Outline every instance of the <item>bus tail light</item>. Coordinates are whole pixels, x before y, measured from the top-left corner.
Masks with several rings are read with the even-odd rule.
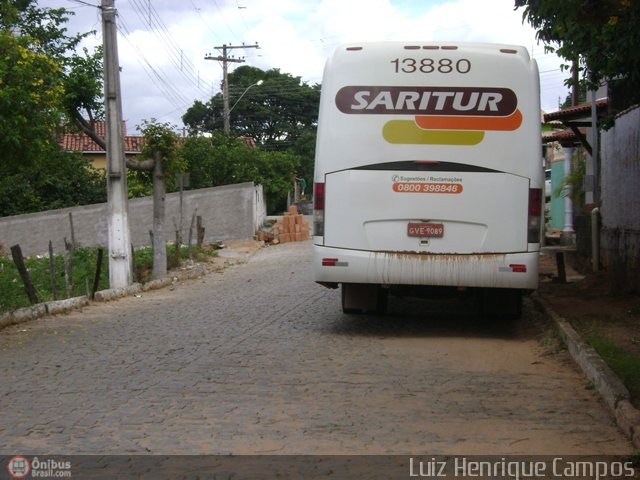
[[[526,264],[510,264],[509,267],[510,267],[512,272],[515,273],[525,273],[527,272],[527,268]]]
[[[538,188],[530,188],[529,191],[528,220],[528,243],[540,243],[541,239],[542,215],[542,189]]]
[[[325,183],[314,183],[314,236],[324,236],[324,219],[325,197]]]

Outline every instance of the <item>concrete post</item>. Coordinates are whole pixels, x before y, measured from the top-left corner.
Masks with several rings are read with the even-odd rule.
[[[104,85],[105,93],[107,173],[108,220],[109,269],[110,288],[122,288],[132,284],[132,271],[130,229],[129,224],[126,168],[122,127],[122,112],[120,92],[119,64],[117,47],[116,10],[114,6],[114,0],[102,0],[101,8],[102,14],[104,57]]]

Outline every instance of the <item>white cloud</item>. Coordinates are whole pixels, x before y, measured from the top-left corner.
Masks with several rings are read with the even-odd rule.
[[[322,0],[313,17],[315,22],[322,26],[322,36],[330,40],[337,38],[344,42],[383,40],[389,38],[390,33],[401,31],[402,18],[395,8],[386,0],[355,0],[346,2],[342,0]]]
[[[116,0],[120,29],[127,37],[120,36],[119,43],[124,116],[129,120],[130,131],[143,119],[156,118],[181,126],[180,117],[196,99],[207,101],[219,88],[222,72],[219,62],[203,60],[207,53],[220,54],[213,48],[225,44],[259,43],[261,49],[233,50],[237,56],[246,56],[246,63],[262,69],[278,68],[311,83],[320,83],[325,60],[339,43],[354,41],[393,40],[456,41],[475,41],[522,44],[529,49],[540,64],[543,109],[556,109],[558,97],[566,95],[558,58],[544,54],[542,46],[536,44],[535,33],[528,24],[522,24],[522,10],[514,11],[512,0],[305,0],[192,0],[181,2],[166,0],[153,0],[151,12],[145,0]],[[61,0],[40,0],[41,6],[73,8],[78,15],[69,25],[70,31],[98,30],[98,37],[93,43],[100,43],[100,22],[97,10],[89,7],[77,8],[78,3]]]

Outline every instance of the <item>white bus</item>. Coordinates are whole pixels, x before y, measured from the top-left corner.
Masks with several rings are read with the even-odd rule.
[[[537,65],[524,47],[496,44],[408,42],[353,43],[339,47],[325,65],[321,94],[314,176],[314,281],[331,288],[342,286],[342,305],[344,312],[385,311],[388,293],[444,296],[451,293],[477,296],[484,314],[519,317],[523,293],[537,289],[544,182],[541,141],[541,116]]]

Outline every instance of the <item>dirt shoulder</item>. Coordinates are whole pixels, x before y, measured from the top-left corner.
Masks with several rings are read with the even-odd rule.
[[[553,277],[557,274],[555,256],[543,254],[540,261],[540,271],[541,279],[539,294],[545,298],[557,314],[567,319],[580,334],[584,340],[592,346],[622,380],[631,393],[634,405],[640,408],[640,295],[613,295],[605,273],[592,273],[580,275],[567,263],[567,283],[562,284],[555,282]]]

